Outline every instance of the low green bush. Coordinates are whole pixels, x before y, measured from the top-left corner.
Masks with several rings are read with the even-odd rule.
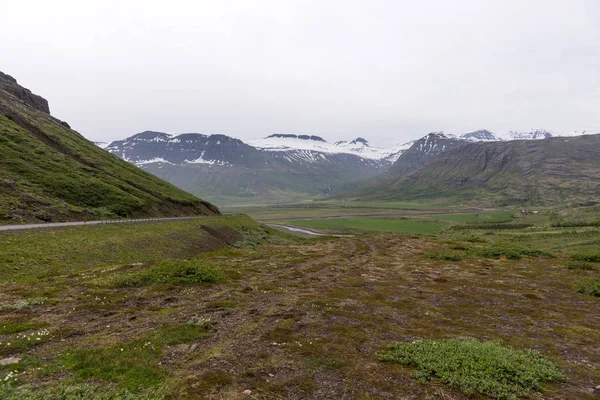
[[[571,256],[571,259],[577,261],[582,261],[600,263],[600,251],[589,251],[587,252],[582,252],[576,253]]]
[[[600,278],[590,278],[583,281],[578,284],[577,287],[578,292],[591,296],[600,297]]]
[[[462,240],[473,243],[488,243],[486,242],[488,241],[483,238],[473,235],[470,236],[465,238],[461,238],[461,240]]]
[[[483,248],[473,249],[472,254],[479,257],[495,259],[503,257],[513,260],[518,260],[526,257],[535,258],[548,258],[553,257],[553,254],[541,250],[529,249],[520,247],[512,246],[495,245]]]
[[[572,269],[591,270],[600,270],[600,266],[596,264],[589,262],[585,261],[571,260],[566,263],[565,266],[568,269]]]
[[[455,261],[460,261],[463,259],[458,254],[451,252],[443,251],[439,251],[441,252],[429,252],[425,253],[425,256],[430,259],[434,260]]]
[[[478,393],[486,395],[495,399],[510,400],[529,395],[533,391],[541,391],[541,382],[565,379],[559,369],[550,361],[534,350],[514,350],[492,342],[484,342],[473,340],[425,340],[408,343],[394,343],[387,350],[379,353],[377,358],[381,361],[395,362],[408,366],[418,367],[413,376],[423,383],[434,377],[452,387],[460,390],[469,396]]]
[[[164,261],[159,263],[134,272],[126,273],[125,275],[114,278],[111,283],[113,287],[139,287],[162,283],[165,284],[187,284],[210,283],[224,280],[225,278],[221,271],[213,267],[206,266],[197,261]]]

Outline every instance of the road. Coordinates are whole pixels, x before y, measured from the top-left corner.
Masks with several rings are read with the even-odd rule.
[[[88,221],[75,221],[71,222],[49,223],[31,224],[11,225],[0,225],[0,231],[22,230],[26,229],[47,228],[92,225],[104,224],[127,223],[131,223],[155,221],[180,220],[185,220],[203,218],[200,216],[191,216],[187,217],[154,218],[149,218],[110,220]]]

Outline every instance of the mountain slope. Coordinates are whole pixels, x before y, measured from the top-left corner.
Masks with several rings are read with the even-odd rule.
[[[177,188],[102,150],[73,130],[65,123],[50,115],[47,101],[19,85],[13,77],[0,73],[0,223],[27,221],[54,221],[72,218],[96,218],[120,216],[154,216],[202,214],[210,215],[218,212],[217,208]]]
[[[383,182],[365,188],[353,194],[355,198],[368,199],[406,200],[446,198],[468,202],[483,202],[497,204],[517,203],[540,204],[552,204],[600,198],[600,134],[567,138],[561,137],[528,141],[492,142],[470,143],[442,153],[423,167],[408,174],[387,179]]]

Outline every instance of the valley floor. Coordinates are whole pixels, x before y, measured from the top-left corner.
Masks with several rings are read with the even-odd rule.
[[[0,358],[21,357],[20,363],[0,366],[0,393],[9,398],[75,392],[113,395],[117,398],[295,399],[473,399],[435,380],[422,384],[413,378],[413,369],[377,360],[377,353],[394,341],[409,342],[420,339],[470,338],[500,343],[516,349],[533,348],[557,364],[568,380],[544,385],[543,398],[593,399],[590,389],[600,384],[600,303],[597,298],[578,293],[574,286],[583,279],[598,275],[596,271],[568,270],[563,266],[571,253],[561,250],[561,243],[575,248],[590,237],[571,236],[538,246],[553,252],[521,257],[485,256],[485,250],[493,246],[488,239],[473,240],[471,236],[411,236],[404,234],[371,234],[345,238],[300,239],[266,230],[247,218],[231,216],[198,221],[118,227],[79,227],[40,233],[0,233]],[[183,274],[169,275],[158,269],[163,261],[152,250],[161,238],[171,246],[167,258],[184,262]],[[81,259],[69,252],[89,253],[89,259]],[[31,249],[26,259],[19,249]],[[38,243],[47,243],[46,249],[37,249]],[[209,240],[212,246],[199,248]],[[104,253],[118,247],[118,253]]]

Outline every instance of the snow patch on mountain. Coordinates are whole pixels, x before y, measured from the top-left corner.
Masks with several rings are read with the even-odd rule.
[[[298,150],[309,151],[332,154],[353,154],[365,158],[373,160],[386,160],[391,156],[398,157],[400,152],[408,148],[412,142],[400,144],[389,149],[374,147],[370,146],[367,140],[360,137],[350,141],[340,141],[331,143],[318,136],[306,135],[282,134],[276,134],[263,138],[253,140],[246,142],[251,146],[264,151],[285,151]],[[301,153],[304,155],[308,157],[308,153]],[[391,159],[392,163],[396,159]]]

